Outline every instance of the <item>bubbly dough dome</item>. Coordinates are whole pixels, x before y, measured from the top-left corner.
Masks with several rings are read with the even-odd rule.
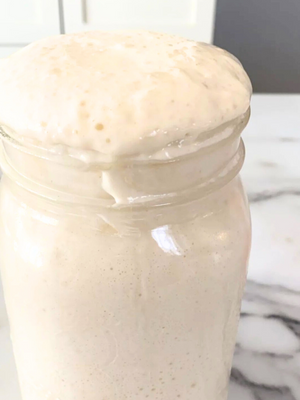
[[[36,42],[17,52],[0,64],[0,123],[12,128],[19,136],[33,139],[43,146],[59,144],[85,150],[94,150],[113,158],[153,154],[175,141],[179,141],[187,136],[193,139],[203,132],[213,129],[244,114],[249,107],[251,92],[251,82],[238,60],[227,52],[214,46],[165,34],[142,31],[124,31],[106,32],[96,31],[56,36]]]

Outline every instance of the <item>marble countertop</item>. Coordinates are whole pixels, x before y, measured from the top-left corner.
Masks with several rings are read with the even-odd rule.
[[[253,225],[253,242],[249,268],[248,281],[243,301],[230,387],[229,400],[300,400],[300,95],[255,95],[252,104],[252,119],[243,136],[246,144],[247,156],[242,174],[250,201]],[[0,400],[21,400],[18,387],[2,293],[0,288]]]
[[[249,267],[248,282],[244,297],[232,373],[229,400],[300,400],[300,95],[257,95],[253,97],[252,110],[252,119],[245,132],[244,137],[247,153],[246,161],[242,174],[249,197],[253,224],[253,240]]]

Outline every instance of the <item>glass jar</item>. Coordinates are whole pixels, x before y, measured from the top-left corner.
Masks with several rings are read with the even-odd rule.
[[[220,136],[217,130],[206,136],[196,152],[166,161],[120,161],[115,164],[100,162],[95,155],[49,149],[43,149],[19,140],[6,128],[2,129],[1,165],[4,173],[1,185],[0,213],[1,217],[0,240],[1,270],[14,350],[23,400],[97,400],[154,399],[225,400],[226,396],[250,245],[250,221],[247,200],[238,174],[244,159],[244,150],[240,134],[248,119],[248,113],[234,127],[229,135]]]

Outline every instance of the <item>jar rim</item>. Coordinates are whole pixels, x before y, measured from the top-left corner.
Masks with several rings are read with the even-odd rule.
[[[9,176],[20,186],[36,194],[55,202],[59,201],[70,204],[101,206],[115,208],[164,206],[204,196],[222,187],[233,179],[239,172],[243,164],[245,152],[243,143],[239,136],[249,120],[250,111],[244,117],[235,127],[231,135],[223,138],[216,142],[212,141],[197,151],[167,160],[143,160],[125,159],[116,164],[99,161],[92,163],[87,163],[81,159],[55,153],[22,140],[10,129],[0,125],[0,134],[1,144],[0,159],[4,172]],[[24,172],[24,164],[18,164],[18,169],[14,166],[11,157],[12,148],[26,155],[38,157],[50,165],[66,168],[72,167],[90,172],[95,168],[104,175],[116,171],[114,178],[127,169],[130,175],[122,176],[123,182],[127,182],[128,176],[134,186],[142,182],[141,175],[144,170],[147,174],[152,167],[153,172],[158,168],[159,172],[151,176],[151,181],[158,179],[160,184],[164,186],[165,191],[160,190],[147,193],[141,200],[134,198],[122,204],[114,196],[110,197],[93,196],[94,192],[84,191],[73,193],[68,185],[58,187],[47,182],[35,180],[34,176],[26,175],[26,167]],[[211,153],[221,154],[228,146],[231,150],[227,154],[226,159],[222,155],[215,169],[210,168],[209,173],[203,175],[201,163],[210,162]],[[178,189],[174,190],[174,186],[168,182],[168,175],[172,181],[176,174],[175,170],[179,174],[181,179]],[[186,174],[182,172],[181,167],[185,168],[188,164],[190,175],[195,174],[196,178],[188,176],[188,181],[184,181]],[[146,184],[138,187],[148,190],[146,178]],[[195,163],[197,170],[192,170]],[[196,175],[200,173],[201,179]],[[168,172],[167,176],[163,170]],[[161,179],[160,172],[163,172]],[[110,195],[109,191],[105,193]],[[158,188],[157,184],[154,189]]]
[[[251,111],[250,106],[247,111],[242,115],[213,129],[201,134],[201,139],[198,146],[194,151],[186,152],[171,158],[144,158],[140,159],[135,157],[121,157],[114,159],[107,159],[104,154],[95,150],[81,149],[59,144],[55,144],[48,146],[44,146],[40,144],[36,144],[29,138],[20,136],[11,128],[0,122],[0,140],[4,142],[8,143],[21,151],[25,152],[39,158],[43,158],[61,164],[74,164],[75,161],[83,162],[88,165],[93,164],[102,165],[104,169],[111,165],[118,163],[126,164],[126,163],[143,165],[152,164],[158,164],[173,163],[185,158],[192,157],[208,151],[212,151],[217,147],[223,145],[226,141],[231,140],[241,135],[241,133],[247,125],[250,118]],[[232,133],[221,135],[226,127],[232,125]],[[95,155],[88,160],[87,157],[81,157],[82,154],[89,155]],[[59,151],[57,147],[62,147],[64,151]]]

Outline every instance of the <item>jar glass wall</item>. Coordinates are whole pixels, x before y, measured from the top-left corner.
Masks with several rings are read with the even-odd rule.
[[[2,151],[1,162],[4,172],[1,188],[0,211],[1,220],[0,235],[1,270],[15,356],[24,400],[104,400],[145,399],[173,400],[177,398],[193,400],[206,399],[225,400],[250,247],[250,221],[247,201],[238,173],[243,161],[244,151],[238,135],[234,136],[205,153],[192,155],[183,160],[179,159],[168,165],[119,165],[117,169],[99,167],[83,168],[78,160],[66,163],[50,160],[5,139]],[[111,196],[102,193],[95,182],[105,179],[110,188],[123,171],[127,203],[121,207],[111,204]],[[139,182],[139,188],[131,198],[128,191],[133,182]],[[158,194],[156,183],[161,174],[166,183]],[[139,200],[145,191],[151,192],[150,201],[145,203]],[[189,171],[175,180],[167,180],[177,171]],[[211,162],[204,162],[213,158],[216,162],[210,171]]]

